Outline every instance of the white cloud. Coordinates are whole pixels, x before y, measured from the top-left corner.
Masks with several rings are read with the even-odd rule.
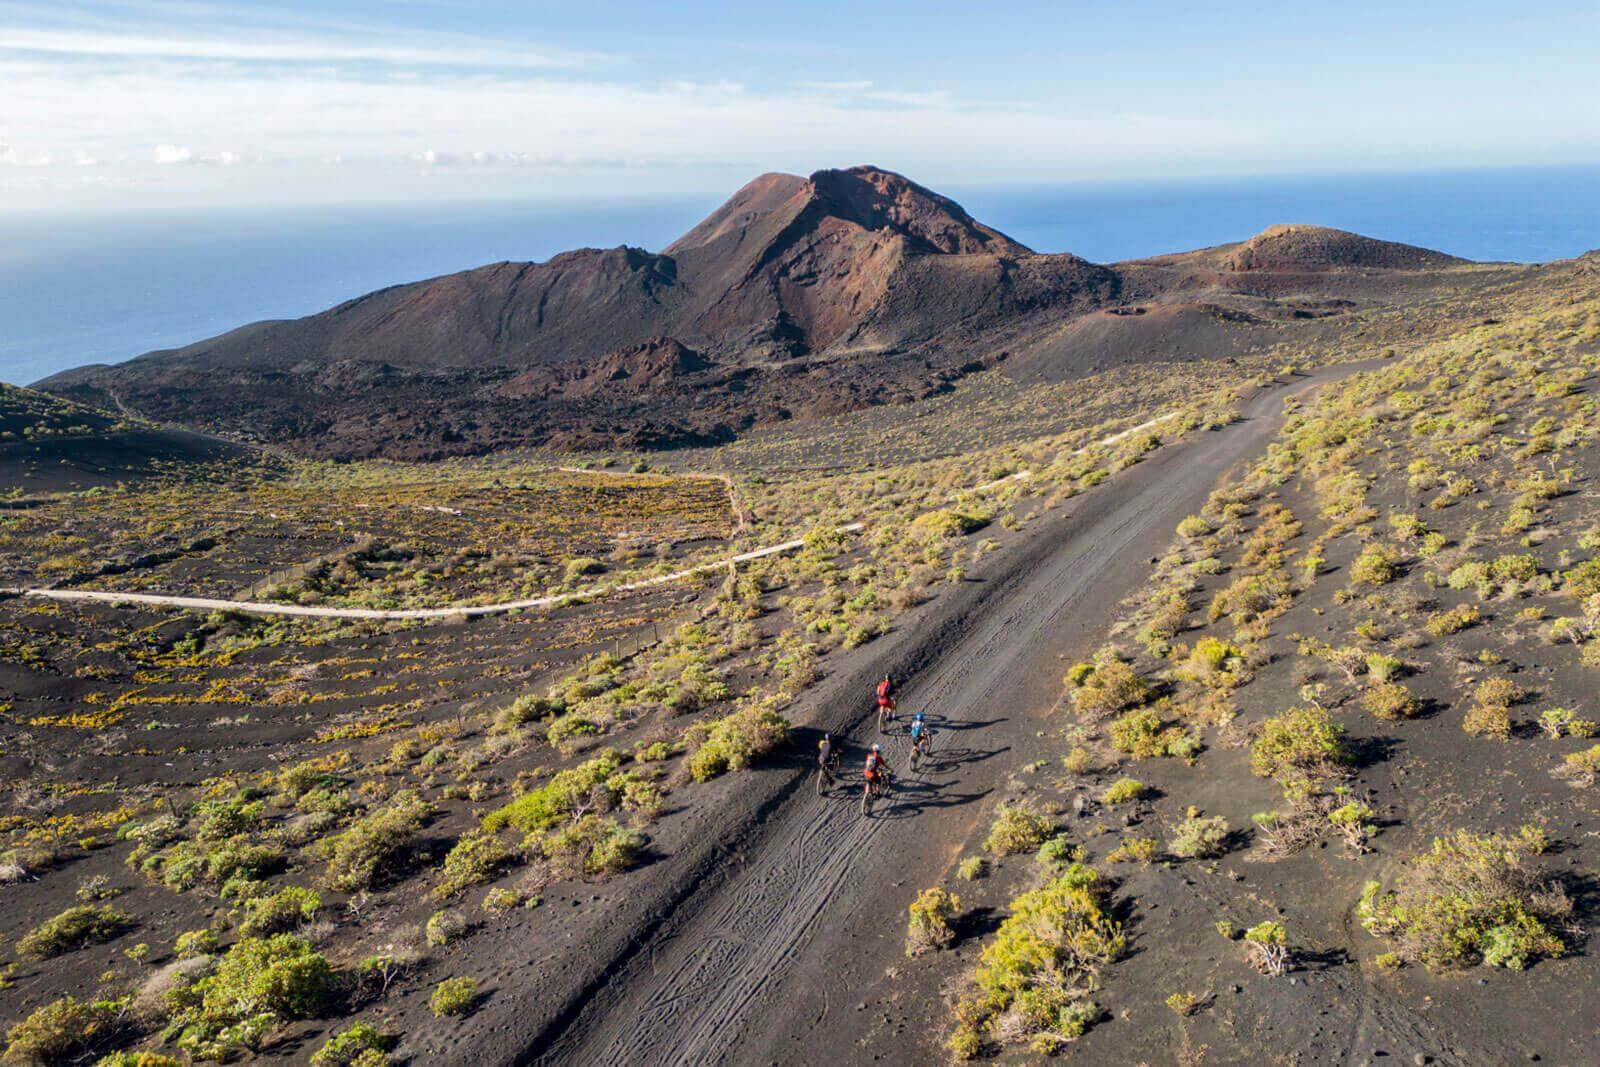
[[[494,67],[512,69],[580,69],[608,61],[604,54],[533,48],[509,48],[474,38],[446,35],[411,39],[399,37],[376,41],[279,32],[255,39],[159,35],[0,27],[0,51],[80,58],[90,57],[144,59],[158,58],[263,63],[376,63],[396,65]]]
[[[153,160],[160,165],[170,165],[190,163],[195,157],[193,150],[188,147],[170,144],[158,144],[153,151]]]

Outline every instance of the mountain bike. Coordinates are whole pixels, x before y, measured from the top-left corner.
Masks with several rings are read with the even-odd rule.
[[[885,793],[888,787],[888,772],[880,771],[875,779],[865,779],[862,796],[862,816],[869,817],[875,801]]]
[[[817,771],[816,786],[818,796],[823,795],[826,786],[836,783],[839,770],[840,757],[837,752],[831,752],[826,762],[819,761]]]
[[[913,741],[909,758],[910,767],[914,770],[918,770],[923,760],[929,756],[931,748],[931,734],[925,730]]]

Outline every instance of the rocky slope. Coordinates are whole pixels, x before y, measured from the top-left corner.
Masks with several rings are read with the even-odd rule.
[[[801,176],[763,174],[659,254],[635,248],[581,249],[538,263],[502,263],[376,292],[303,319],[256,323],[183,348],[149,354],[121,365],[81,367],[40,383],[56,393],[176,422],[272,441],[325,456],[426,458],[519,445],[663,447],[728,439],[752,425],[926,396],[1017,354],[1022,373],[1061,379],[1115,363],[1231,355],[1260,343],[1260,322],[1304,318],[1284,300],[1337,293],[1330,314],[1458,279],[1464,262],[1445,255],[1317,227],[1275,227],[1239,245],[1115,266],[1096,265],[1069,254],[1042,255],[974,219],[956,203],[885,169],[857,167]]]

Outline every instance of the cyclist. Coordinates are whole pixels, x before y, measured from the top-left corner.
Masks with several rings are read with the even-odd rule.
[[[879,745],[873,744],[866,757],[864,769],[864,779],[868,783],[868,787],[880,792],[887,785],[891,775],[891,770],[882,755]]]
[[[833,751],[833,743],[830,734],[825,733],[818,746],[818,757],[819,791],[824,782],[830,785],[836,781],[833,772],[838,758]]]
[[[916,762],[923,752],[928,738],[928,730],[923,712],[919,711],[915,715],[909,729],[909,734],[912,745],[911,750],[911,759],[914,771],[916,768]]]
[[[893,713],[895,709],[895,701],[894,697],[895,687],[890,677],[886,674],[876,688],[876,696],[880,732],[885,731],[888,724],[893,721]]]

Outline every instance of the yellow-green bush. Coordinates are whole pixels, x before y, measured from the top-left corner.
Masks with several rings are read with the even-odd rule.
[[[923,890],[908,908],[909,916],[905,950],[907,957],[915,957],[936,949],[944,948],[954,941],[955,932],[949,922],[960,909],[960,898],[939,887]]]
[[[433,895],[439,898],[453,897],[466,889],[486,882],[498,875],[511,859],[510,852],[493,831],[479,829],[463,834],[445,857]]]
[[[117,909],[103,905],[81,905],[66,909],[23,935],[16,943],[17,956],[29,960],[44,960],[94,944],[104,943],[120,936],[134,925],[131,919]]]
[[[1558,884],[1533,869],[1532,859],[1548,845],[1542,833],[1525,829],[1520,835],[1480,834],[1462,830],[1434,840],[1430,850],[1412,859],[1402,870],[1395,891],[1384,892],[1378,881],[1366,884],[1356,913],[1369,932],[1396,940],[1399,954],[1435,970],[1450,970],[1482,964],[1520,970],[1537,958],[1562,956],[1568,947],[1560,931],[1573,906]]]
[[[1044,887],[1024,894],[1012,902],[1009,915],[985,948],[973,977],[977,993],[957,1007],[957,1029],[950,1042],[953,1051],[978,1050],[984,1033],[1007,1043],[1027,1044],[1032,1051],[1047,1052],[1081,1035],[1101,1012],[1087,997],[1098,984],[1102,971],[1126,952],[1126,939],[1121,926],[1106,910],[1106,890],[1094,869],[1076,865]]]
[[[789,723],[773,700],[752,701],[729,715],[712,723],[703,731],[692,730],[686,737],[692,747],[688,764],[695,781],[705,781],[731,770],[743,769],[786,742],[789,735]]]
[[[1053,830],[1050,820],[1030,806],[1021,802],[1008,802],[999,806],[984,845],[986,851],[997,856],[1034,852],[1049,838]]]
[[[474,979],[467,977],[455,977],[442,980],[435,988],[429,999],[430,1009],[436,1017],[448,1017],[466,1014],[478,999],[478,986]]]

